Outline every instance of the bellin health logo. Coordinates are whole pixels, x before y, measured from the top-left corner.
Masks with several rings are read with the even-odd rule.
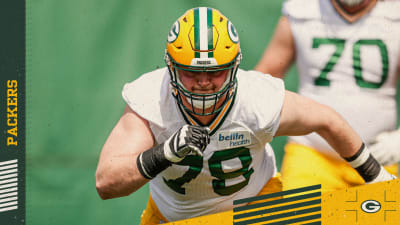
[[[224,148],[229,147],[236,147],[250,145],[251,143],[250,135],[248,131],[239,131],[235,132],[220,132],[218,135],[218,140],[219,146]]]

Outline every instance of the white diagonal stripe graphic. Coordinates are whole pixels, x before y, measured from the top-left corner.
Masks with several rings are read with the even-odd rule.
[[[0,175],[2,175],[12,173],[17,173],[18,171],[18,169],[12,169],[8,170],[0,171]]]
[[[17,194],[17,192],[11,192],[13,193],[2,194],[1,193],[0,198],[4,198],[12,196],[16,196]]]
[[[0,162],[0,212],[3,212],[18,209],[18,181],[18,159]]]
[[[207,7],[200,7],[199,10],[199,30],[200,36],[199,34],[200,40],[200,50],[208,50],[208,35],[207,16]],[[207,58],[208,56],[208,52],[200,52],[200,58]]]
[[[0,190],[0,194],[14,191],[16,192],[18,189],[18,187],[13,187],[15,188],[11,188]]]
[[[14,177],[17,177],[17,173],[13,174],[10,174],[2,176],[0,176],[0,180]]]
[[[18,206],[11,206],[13,207],[1,208],[0,207],[0,212],[8,211],[18,209]]]
[[[8,206],[17,205],[18,202],[17,201],[13,201],[11,202],[0,204],[0,208],[7,207]]]
[[[16,158],[15,160],[11,160],[2,162],[0,162],[0,166],[10,164],[14,164],[18,162],[18,161]]]
[[[17,186],[17,183],[9,183],[11,184],[1,185],[0,184],[0,189],[2,189],[12,187]]]
[[[0,170],[10,169],[15,168],[17,168],[18,165],[17,164],[14,164],[6,166],[2,166],[1,165]]]
[[[0,203],[5,202],[11,201],[15,201],[19,198],[17,197],[9,197],[11,198],[0,199]]]
[[[9,183],[13,182],[17,182],[18,180],[18,178],[11,178],[13,179],[1,180],[0,183],[1,184]]]

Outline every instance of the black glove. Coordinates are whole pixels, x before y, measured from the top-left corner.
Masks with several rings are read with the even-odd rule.
[[[165,142],[139,154],[137,158],[137,166],[140,172],[145,178],[150,179],[154,178],[159,173],[169,167],[172,163],[176,163],[181,161],[189,154],[193,153],[202,156],[205,149],[210,142],[209,129],[197,126],[185,125],[177,131],[169,138]]]

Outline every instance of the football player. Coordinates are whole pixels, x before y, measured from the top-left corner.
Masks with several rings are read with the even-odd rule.
[[[361,139],[349,125],[333,110],[314,101],[285,90],[283,80],[252,71],[245,71],[238,68],[242,58],[238,34],[233,24],[216,9],[201,7],[189,10],[174,23],[168,35],[165,57],[167,67],[159,69],[143,75],[123,88],[122,95],[127,104],[123,114],[109,136],[102,150],[96,174],[96,187],[101,198],[106,199],[129,195],[150,181],[150,197],[141,219],[141,224],[157,224],[161,222],[173,221],[231,210],[233,206],[233,200],[273,192],[281,191],[281,183],[277,170],[273,151],[268,143],[276,136],[287,135],[302,135],[312,132],[316,132],[325,138],[341,156],[348,160],[352,166],[357,168],[367,182],[377,182],[393,178],[370,154]]]
[[[255,69],[282,78],[292,63],[296,60],[299,77],[299,94],[331,107],[341,114],[360,135],[375,157],[393,174],[397,174],[397,164],[400,159],[400,131],[396,129],[397,112],[396,99],[396,85],[399,73],[400,59],[400,1],[354,0],[290,0],[283,4],[283,13],[270,43],[266,49],[262,58]],[[284,189],[290,189],[308,184],[322,184],[322,190],[327,191],[351,187],[365,182],[350,165],[340,157],[325,140],[314,133],[305,136],[297,137],[290,137],[286,147],[281,169]]]

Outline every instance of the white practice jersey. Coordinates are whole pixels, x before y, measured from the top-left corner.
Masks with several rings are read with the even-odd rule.
[[[347,23],[336,11],[329,0],[291,0],[284,3],[283,8],[283,13],[289,20],[296,47],[296,58],[299,77],[299,93],[332,107],[343,116],[367,144],[374,140],[377,134],[395,129],[397,119],[396,104],[396,98],[397,66],[399,61],[400,41],[400,1],[379,1],[373,10],[354,23]],[[338,156],[323,138],[313,133],[307,136],[291,137],[291,141],[315,148],[326,153]]]
[[[211,131],[211,138],[210,143],[205,150],[203,157],[195,155],[189,155],[181,162],[173,165],[162,172],[150,181],[150,192],[158,208],[167,219],[172,221],[225,211],[233,208],[233,200],[248,197],[256,196],[271,177],[275,176],[277,171],[274,154],[269,143],[272,139],[279,125],[280,114],[284,97],[284,83],[279,79],[253,71],[238,70],[237,76],[238,84],[235,96],[226,105],[219,115],[208,125]],[[122,94],[128,105],[137,113],[148,121],[157,143],[163,143],[180,128],[185,124],[197,125],[197,121],[180,108],[171,94],[169,74],[167,68],[163,68],[143,75],[136,80],[125,85]]]

